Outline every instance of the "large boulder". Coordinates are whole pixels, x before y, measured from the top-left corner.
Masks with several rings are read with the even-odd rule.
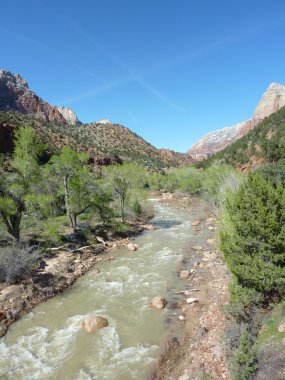
[[[82,325],[83,330],[84,330],[89,333],[93,333],[102,328],[108,326],[108,320],[100,316],[91,316],[87,317],[83,320]]]
[[[165,298],[160,296],[157,296],[153,298],[151,302],[151,306],[155,308],[162,309],[166,307],[167,303],[166,299]]]

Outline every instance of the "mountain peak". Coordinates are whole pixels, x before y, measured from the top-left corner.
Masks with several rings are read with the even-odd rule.
[[[74,112],[70,109],[62,107],[53,107],[35,94],[34,92],[29,89],[28,82],[19,74],[13,74],[9,71],[5,70],[0,70],[0,111],[16,111],[25,114],[33,114],[36,118],[51,122],[74,125],[80,122]]]
[[[68,124],[72,125],[76,125],[80,123],[76,114],[71,108],[60,106],[56,106],[56,109],[60,112],[67,122]]]
[[[283,84],[276,82],[274,82],[270,84],[266,92],[271,91],[278,91],[285,92],[285,86]]]
[[[6,70],[0,70],[0,81],[6,81],[7,83],[11,83],[15,86],[20,89],[27,90],[29,89],[28,82],[19,74],[13,74],[10,72]]]

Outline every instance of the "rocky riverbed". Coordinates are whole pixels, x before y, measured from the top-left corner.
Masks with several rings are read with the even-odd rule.
[[[176,197],[166,193],[161,202],[177,209],[189,209],[195,218],[193,225],[200,245],[196,245],[194,237],[190,255],[184,255],[182,262],[178,265],[178,273],[187,285],[185,291],[177,289],[175,291],[180,297],[181,308],[175,312],[179,321],[180,340],[174,335],[170,335],[162,346],[155,366],[150,371],[149,380],[159,379],[168,380],[191,380],[207,378],[216,380],[225,379],[230,379],[230,375],[226,360],[222,342],[226,320],[221,308],[229,301],[228,285],[230,278],[229,272],[217,247],[215,238],[216,230],[216,219],[209,212],[207,204],[202,205],[201,200]],[[193,264],[193,255],[197,257]]]

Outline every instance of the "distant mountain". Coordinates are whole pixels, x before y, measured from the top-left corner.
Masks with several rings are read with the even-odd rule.
[[[62,107],[53,107],[39,97],[32,91],[29,88],[27,81],[18,74],[13,74],[5,70],[0,70],[0,111],[17,111],[23,114],[28,114],[32,115],[36,118],[49,122],[64,123],[73,125],[79,122],[74,112],[70,109]]]
[[[272,83],[263,95],[256,108],[253,115],[249,120],[241,122],[233,126],[218,130],[207,134],[196,143],[188,150],[187,154],[191,155],[196,161],[202,160],[217,152],[222,150],[243,136],[256,126],[260,124],[265,118],[285,106],[285,86],[278,83]]]
[[[90,158],[90,162],[96,164],[105,164],[122,161],[131,162],[136,162],[153,169],[171,166],[176,166],[190,162],[191,158],[184,154],[165,149],[158,149],[127,128],[118,124],[113,124],[109,119],[103,119],[97,122],[85,124],[80,123],[75,113],[69,108],[51,106],[30,90],[26,81],[18,74],[14,75],[7,71],[0,70],[0,153],[11,153],[13,146],[13,133],[15,129],[25,125],[30,125],[36,129],[48,147],[50,153],[58,152],[63,146],[67,145],[78,151],[87,152]]]
[[[206,159],[197,163],[197,166],[205,168],[216,162],[226,164],[230,164],[242,170],[246,170],[250,168],[257,168],[264,164],[269,163],[274,164],[280,160],[285,160],[285,106],[278,111],[273,113],[258,124],[242,137],[230,145]]]

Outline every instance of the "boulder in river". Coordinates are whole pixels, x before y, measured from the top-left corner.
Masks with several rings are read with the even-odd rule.
[[[100,316],[88,316],[83,320],[82,325],[83,330],[84,330],[89,333],[93,333],[102,328],[108,326],[108,320]]]
[[[167,302],[165,298],[160,296],[157,296],[153,298],[151,302],[151,306],[157,308],[161,309],[165,308],[165,307],[167,304]]]

